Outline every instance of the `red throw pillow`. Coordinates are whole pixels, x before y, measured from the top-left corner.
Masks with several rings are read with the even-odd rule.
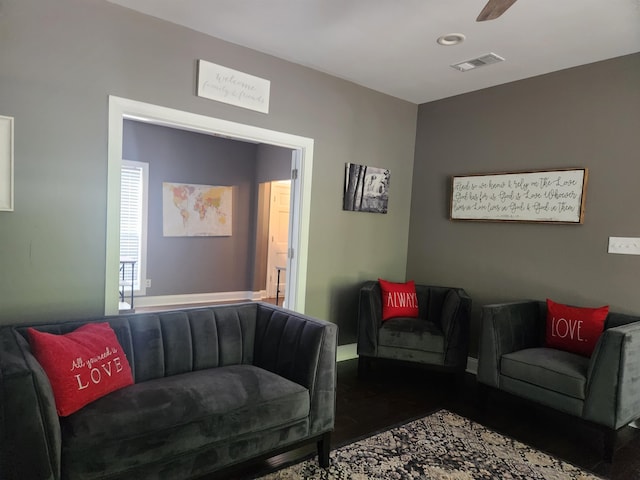
[[[378,279],[382,293],[382,320],[384,321],[394,317],[406,317],[417,318],[419,312],[415,284],[413,280],[405,283],[393,283],[382,279]]]
[[[605,322],[610,307],[606,306],[595,308],[579,308],[556,303],[547,298],[546,346],[590,357],[600,336],[603,331]]]
[[[41,332],[33,328],[27,328],[29,340],[33,354],[42,366],[50,381],[55,399],[56,407],[59,416],[68,416],[95,400],[109,393],[129,385],[133,384],[131,368],[112,328],[106,323],[88,323],[67,334],[59,335]]]

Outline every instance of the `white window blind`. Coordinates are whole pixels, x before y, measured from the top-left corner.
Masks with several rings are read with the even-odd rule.
[[[146,253],[146,187],[148,167],[146,163],[123,160],[121,170],[121,200],[120,223],[120,259],[135,260],[135,265],[127,263],[120,267],[125,270],[120,272],[120,282],[126,284],[126,290],[130,291],[132,275],[131,271],[133,267],[133,287],[135,291],[141,291],[143,275],[145,275]]]

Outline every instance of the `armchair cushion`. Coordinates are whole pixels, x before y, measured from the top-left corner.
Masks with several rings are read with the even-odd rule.
[[[444,353],[444,335],[442,331],[434,322],[418,318],[393,318],[383,323],[379,332],[379,345],[383,346],[404,348],[431,352]]]
[[[588,358],[575,354],[559,350],[547,348],[530,348],[504,355],[501,360],[501,371],[502,375],[572,397],[584,400],[589,362]]]

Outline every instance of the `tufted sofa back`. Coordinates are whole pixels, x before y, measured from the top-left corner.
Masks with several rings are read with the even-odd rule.
[[[114,330],[131,366],[135,383],[193,371],[222,366],[252,363],[255,333],[255,319],[257,312],[257,304],[245,304],[237,306],[225,306],[221,308],[186,310],[153,314],[140,314],[128,316],[106,317],[95,321],[107,321]],[[64,334],[74,330],[87,321],[35,326],[38,330],[58,334]],[[20,333],[26,337],[26,328],[19,328]]]
[[[306,386],[312,385],[319,354],[320,337],[325,334],[325,326],[311,321],[302,322],[296,319],[301,315],[257,303],[247,303],[158,313],[125,315],[99,318],[91,321],[100,322],[107,321],[113,329],[129,361],[135,383],[205,369],[240,364],[253,364],[282,375]],[[68,333],[89,322],[85,320],[53,324],[35,325],[38,330],[58,334]],[[26,346],[26,327],[16,328],[25,339]]]

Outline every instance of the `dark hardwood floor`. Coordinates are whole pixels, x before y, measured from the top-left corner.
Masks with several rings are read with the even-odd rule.
[[[357,359],[338,363],[338,382],[335,430],[332,437],[332,449],[388,428],[428,414],[443,408],[471,419],[487,427],[595,473],[614,480],[640,479],[640,431],[626,426],[619,440],[613,463],[609,464],[602,461],[603,436],[602,432],[571,417],[500,392],[491,392],[484,407],[477,401],[475,376],[466,373],[463,380],[456,383],[450,375],[412,366],[390,362],[375,362],[371,371],[364,379],[357,378]],[[253,478],[315,453],[315,444],[284,454],[246,467],[225,478]]]

